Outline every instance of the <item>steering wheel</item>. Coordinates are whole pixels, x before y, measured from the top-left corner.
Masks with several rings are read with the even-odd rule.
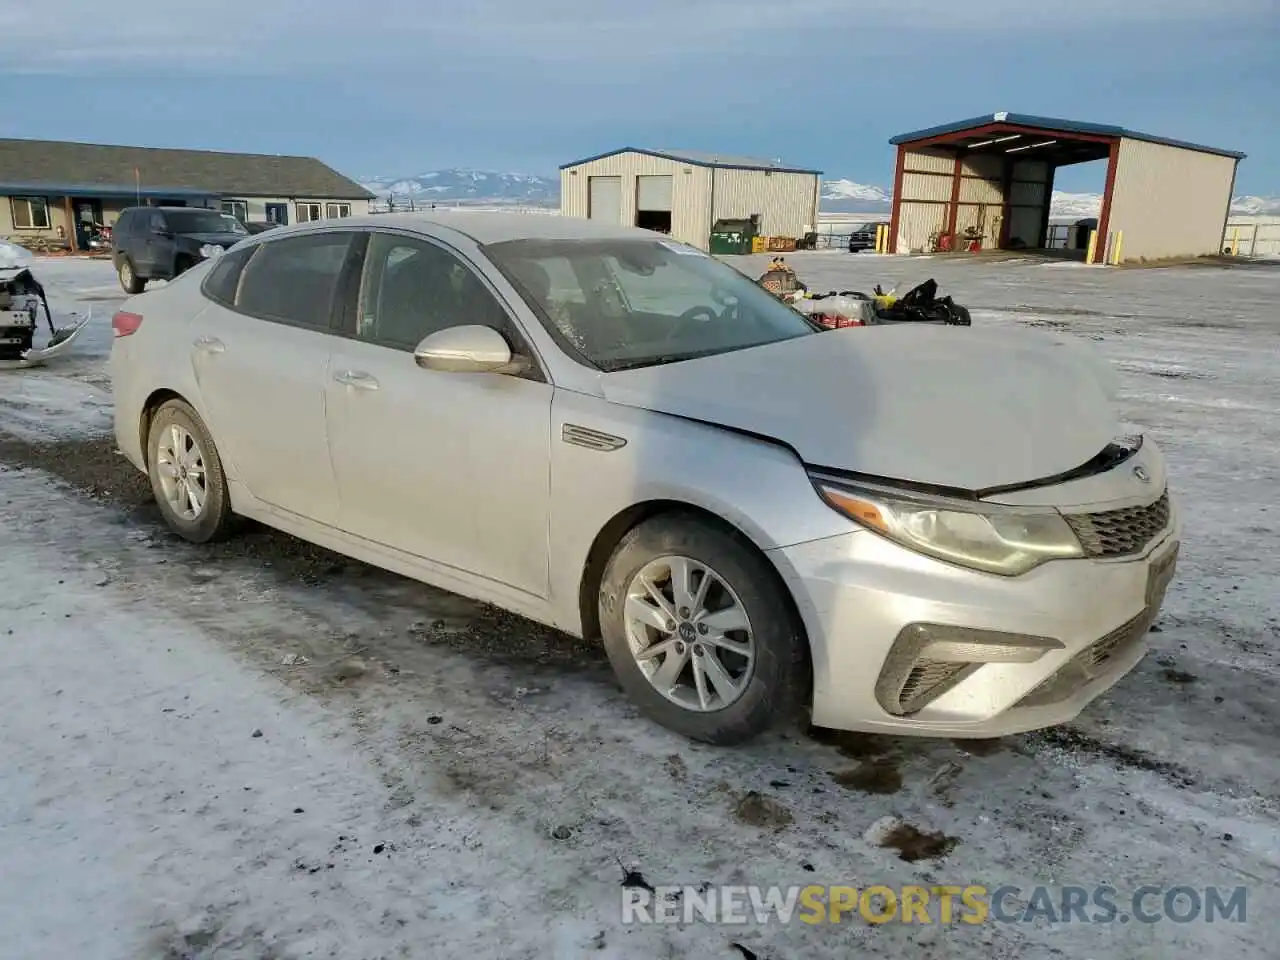
[[[682,312],[676,319],[668,333],[663,339],[667,342],[677,339],[684,331],[692,325],[714,321],[720,318],[716,311],[710,307],[703,305],[697,305]]]

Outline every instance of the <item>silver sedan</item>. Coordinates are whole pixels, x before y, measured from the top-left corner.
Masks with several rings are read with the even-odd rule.
[[[603,643],[623,689],[649,718],[690,738],[724,744],[744,741],[804,710],[818,726],[905,734],[988,737],[1067,721],[1137,664],[1175,566],[1180,528],[1159,449],[1148,439],[1121,436],[1104,372],[1081,351],[1034,334],[909,325],[825,331],[717,259],[651,232],[562,217],[475,213],[359,217],[284,227],[249,238],[162,288],[131,298],[114,317],[113,369],[117,444],[149,480],[168,525],[195,543],[229,535],[237,516],[252,518],[333,550]]]

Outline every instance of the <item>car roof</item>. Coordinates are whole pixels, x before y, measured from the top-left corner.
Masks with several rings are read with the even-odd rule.
[[[480,244],[490,244],[513,240],[532,239],[657,239],[660,235],[648,230],[550,213],[520,213],[460,210],[422,211],[359,215],[333,220],[312,221],[280,227],[270,232],[273,240],[284,235],[338,226],[347,227],[394,228],[431,233],[434,228],[445,228],[465,235]]]

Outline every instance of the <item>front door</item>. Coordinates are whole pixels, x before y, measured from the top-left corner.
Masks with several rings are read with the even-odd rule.
[[[326,436],[325,403],[336,292],[355,232],[341,231],[285,238],[226,254],[210,273],[210,292],[223,302],[210,306],[190,323],[192,362],[212,434],[248,491],[260,501],[318,522],[334,525],[339,505]]]
[[[265,216],[268,223],[280,225],[287,225],[289,221],[288,214],[288,203],[265,203]]]
[[[76,234],[77,248],[82,251],[90,250],[90,242],[97,234],[98,228],[102,224],[103,210],[101,201],[93,199],[78,199],[73,202],[74,226]]]
[[[357,536],[545,598],[548,589],[549,437],[552,387],[537,370],[521,375],[447,373],[419,368],[412,357],[415,346],[431,332],[462,324],[490,325],[504,334],[515,352],[528,355],[527,343],[488,285],[450,249],[423,239],[392,233],[372,233],[360,283],[353,286],[344,316],[344,338],[335,340],[326,402],[329,440],[340,499],[339,526]]]

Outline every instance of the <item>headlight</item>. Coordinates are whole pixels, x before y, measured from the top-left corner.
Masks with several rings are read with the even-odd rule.
[[[198,249],[201,256],[207,259],[211,259],[220,255],[225,251],[221,246],[214,244],[205,244]]]
[[[1018,576],[1052,559],[1083,557],[1081,544],[1059,512],[1043,508],[1025,508],[923,496],[887,488],[848,484],[816,475],[811,477],[821,496],[831,507],[862,526],[919,553],[973,569],[1006,576]]]

